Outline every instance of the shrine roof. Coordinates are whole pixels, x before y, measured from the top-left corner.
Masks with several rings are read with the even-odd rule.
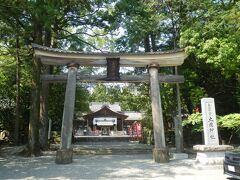
[[[108,117],[108,116],[111,117],[109,116],[114,117],[112,116],[122,119],[127,119],[125,118],[129,117],[121,112],[117,112],[110,109],[109,106],[105,105],[103,105],[101,109],[95,112],[92,112],[83,116],[84,119],[96,117],[103,117],[101,116]]]
[[[120,112],[121,110],[121,108],[118,102],[114,102],[112,105],[110,102],[91,102],[89,105],[90,110],[93,112],[95,112],[99,110],[104,106],[108,106],[109,109],[116,112]]]
[[[76,63],[82,66],[105,66],[107,63],[107,58],[120,58],[120,66],[144,67],[151,64],[157,64],[160,66],[177,66],[181,65],[186,57],[186,54],[183,49],[178,49],[170,51],[156,52],[152,52],[124,53],[94,52],[95,53],[76,51],[70,51],[38,45],[39,44],[31,44],[34,49],[35,56],[40,59],[43,64],[52,65],[66,65],[70,63]]]

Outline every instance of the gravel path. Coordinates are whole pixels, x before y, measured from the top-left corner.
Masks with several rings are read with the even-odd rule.
[[[104,179],[102,180],[111,179],[150,179],[163,180],[167,179],[188,180],[225,180],[227,176],[223,174],[222,166],[205,166],[197,164],[196,165],[194,159],[180,160],[171,160],[170,163],[162,164],[154,163],[150,154],[144,155],[110,155],[88,156],[74,156],[73,163],[65,165],[57,165],[54,161],[56,156],[47,156],[26,158],[17,156],[12,156],[0,157],[0,179],[61,179],[65,180],[76,179]]]

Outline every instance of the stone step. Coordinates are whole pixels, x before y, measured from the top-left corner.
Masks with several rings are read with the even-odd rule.
[[[134,154],[150,154],[152,153],[152,149],[117,149],[111,148],[113,149],[109,148],[99,149],[79,149],[75,148],[73,149],[74,153],[74,154],[79,155],[122,155],[127,154],[125,155]]]
[[[77,137],[74,137],[74,143],[83,142],[129,142],[131,139],[131,137],[127,136],[81,136]]]
[[[74,144],[73,146],[73,150],[74,154],[79,155],[122,155],[127,154],[125,155],[132,154],[151,154],[152,152],[152,146],[144,145],[145,144],[129,143],[101,143],[97,142],[99,143],[83,144]],[[57,144],[52,144],[49,148],[53,151],[55,151],[59,149],[59,145]]]

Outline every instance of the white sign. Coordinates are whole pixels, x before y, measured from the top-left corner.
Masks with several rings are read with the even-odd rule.
[[[111,117],[97,117],[93,119],[93,125],[104,126],[112,126],[117,124],[117,118]]]
[[[204,139],[205,145],[219,145],[218,131],[217,127],[216,116],[215,106],[214,99],[212,98],[202,98],[201,101],[202,116],[203,120],[204,134]]]

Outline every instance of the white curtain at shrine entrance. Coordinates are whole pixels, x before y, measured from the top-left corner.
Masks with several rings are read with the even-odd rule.
[[[98,118],[94,118],[93,121],[93,125],[102,126],[112,126],[117,125],[117,118],[111,117],[96,117]]]

